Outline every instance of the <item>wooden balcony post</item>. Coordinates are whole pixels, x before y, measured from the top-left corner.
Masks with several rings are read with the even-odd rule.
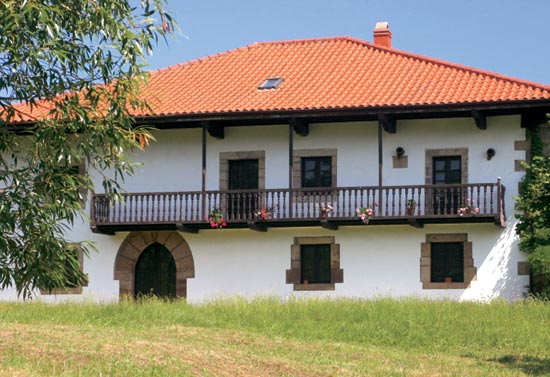
[[[289,203],[288,201],[289,208],[288,215],[291,219],[293,216],[293,201],[294,203],[293,196],[293,154],[293,127],[292,123],[289,123]]]
[[[201,194],[202,200],[201,207],[201,216],[198,218],[204,218],[206,215],[206,174],[207,152],[206,147],[207,147],[206,143],[207,135],[207,125],[203,124],[202,129],[202,189]]]
[[[378,126],[378,158],[379,162],[378,187],[378,216],[382,215],[382,196],[383,174],[383,124],[379,119]]]

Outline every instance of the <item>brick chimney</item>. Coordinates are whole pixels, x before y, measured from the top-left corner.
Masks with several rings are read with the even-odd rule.
[[[391,48],[392,34],[390,30],[388,22],[377,22],[374,31],[374,44],[379,46]]]

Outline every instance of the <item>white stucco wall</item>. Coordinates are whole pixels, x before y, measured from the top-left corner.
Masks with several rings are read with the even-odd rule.
[[[421,230],[407,225],[379,226],[343,226],[335,232],[318,227],[304,228],[272,228],[265,234],[246,229],[201,230],[198,234],[181,233],[190,246],[195,265],[195,278],[187,280],[188,300],[195,302],[219,296],[242,295],[249,297],[257,295],[336,296],[358,297],[395,296],[445,297],[472,300],[484,300],[499,297],[514,299],[523,296],[529,277],[517,275],[517,262],[525,260],[525,256],[519,252],[514,227],[514,196],[523,173],[514,171],[514,160],[525,159],[525,151],[514,151],[514,140],[525,140],[525,130],[521,129],[519,116],[489,117],[487,130],[478,130],[471,118],[397,121],[397,134],[383,134],[384,185],[425,184],[425,149],[468,148],[468,178],[470,183],[495,182],[499,176],[506,187],[507,228],[503,229],[489,223],[471,224],[427,225]],[[134,176],[127,178],[124,186],[128,192],[187,191],[201,190],[201,129],[155,131],[156,141],[144,152],[136,153],[135,159],[143,163]],[[294,136],[294,149],[337,148],[337,186],[378,185],[378,143],[376,122],[354,122],[335,124],[311,124],[308,137]],[[208,137],[207,156],[207,190],[219,190],[219,152],[244,151],[265,151],[266,173],[266,188],[288,188],[288,125],[227,127],[223,141]],[[468,289],[424,290],[420,278],[420,244],[425,241],[425,235],[435,233],[466,233],[473,246],[473,257],[478,276]],[[285,271],[290,268],[290,247],[295,237],[332,235],[340,245],[341,267],[344,272],[344,282],[336,285],[335,291],[294,292],[292,285],[285,283]],[[117,300],[119,290],[118,281],[113,280],[114,263],[119,247],[128,233],[122,232],[112,236],[91,233],[87,219],[76,224],[71,236],[72,240],[93,240],[97,249],[84,264],[84,271],[89,275],[89,286],[84,288],[82,295],[42,296],[45,300],[74,299]],[[398,146],[405,148],[409,167],[402,169],[393,169],[392,158]],[[488,147],[496,150],[496,156],[488,162],[485,154]],[[15,298],[13,291],[2,291],[0,299]]]

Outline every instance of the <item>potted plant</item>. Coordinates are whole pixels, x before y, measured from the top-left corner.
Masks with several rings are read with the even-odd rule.
[[[319,209],[319,213],[321,218],[323,219],[326,218],[333,212],[334,208],[332,205],[325,202],[326,203],[320,203],[316,205]]]
[[[415,199],[410,198],[412,199],[408,199],[406,203],[406,207],[407,215],[410,216],[411,216],[415,214],[417,204],[415,200]]]
[[[459,216],[470,215],[475,216],[473,215],[479,214],[480,210],[478,205],[477,207],[472,199],[468,198],[467,200],[466,198],[466,203],[461,206],[463,207],[458,208],[457,213]]]
[[[227,226],[227,224],[223,217],[222,211],[218,208],[214,207],[209,211],[209,215],[208,220],[210,224],[211,228],[219,229],[223,228]]]
[[[357,208],[355,212],[357,216],[364,224],[368,224],[374,213],[374,210],[370,207],[360,207],[362,208]]]
[[[254,213],[257,220],[266,220],[270,219],[273,215],[273,208],[271,207],[265,207],[267,208],[262,208]]]

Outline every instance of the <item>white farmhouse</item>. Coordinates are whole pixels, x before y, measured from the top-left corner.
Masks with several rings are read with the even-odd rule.
[[[525,130],[543,122],[550,107],[550,87],[402,51],[391,47],[391,34],[386,22],[376,25],[373,43],[346,37],[260,43],[152,72],[146,95],[154,114],[135,114],[138,124],[155,124],[157,142],[133,157],[144,164],[135,176],[126,179],[124,202],[108,201],[102,193],[89,194],[87,207],[91,220],[75,225],[71,239],[95,241],[98,251],[82,262],[89,279],[87,287],[36,293],[45,298],[92,298],[109,300],[153,292],[161,296],[185,297],[192,302],[235,295],[316,296],[344,297],[407,296],[477,300],[522,298],[529,283],[526,256],[519,251],[515,234],[514,201],[523,174],[521,161],[528,159],[530,144]],[[15,293],[4,291],[2,297],[12,297]]]

